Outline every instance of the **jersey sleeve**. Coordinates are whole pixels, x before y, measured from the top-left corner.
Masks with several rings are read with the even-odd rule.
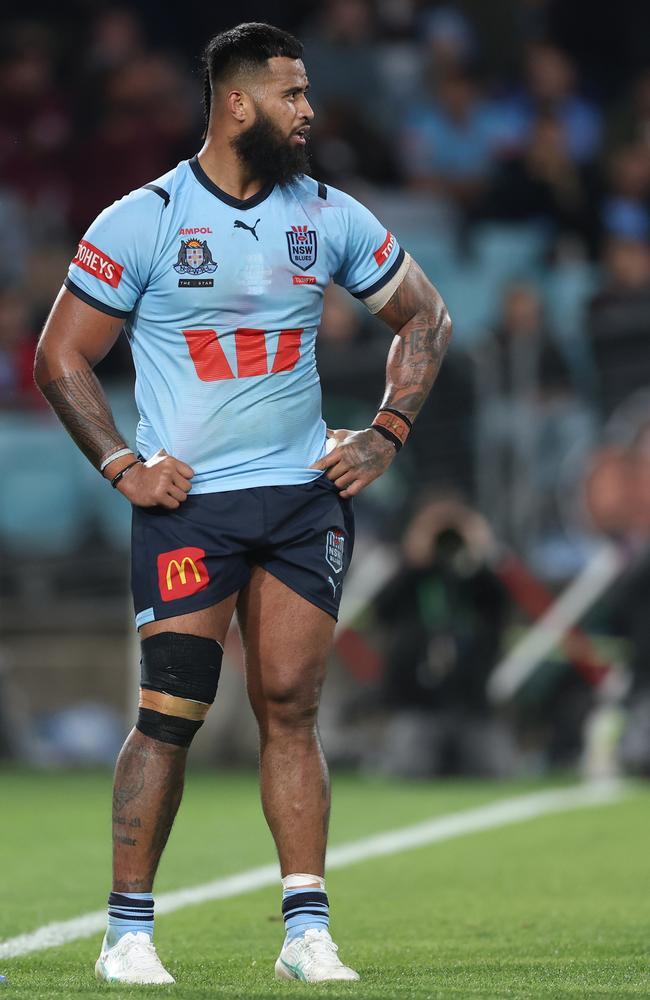
[[[155,195],[144,191],[138,191],[126,196],[103,211],[91,225],[81,240],[69,267],[68,274],[64,282],[65,287],[84,302],[109,315],[125,318],[132,312],[146,286],[151,266],[159,209]]]
[[[346,224],[343,254],[333,280],[367,305],[371,312],[378,312],[386,303],[406,273],[410,260],[393,234],[384,227],[370,211],[354,199],[346,195],[343,205]]]

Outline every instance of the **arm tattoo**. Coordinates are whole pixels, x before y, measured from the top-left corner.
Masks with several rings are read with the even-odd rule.
[[[382,318],[392,327],[396,334],[389,352],[386,373],[386,388],[381,405],[395,408],[413,420],[419,412],[436,378],[451,335],[451,322],[443,300],[417,266],[412,263],[405,278],[381,313]]]
[[[125,442],[115,425],[109,404],[98,380],[91,369],[75,371],[55,379],[41,388],[43,393],[67,431],[81,450],[97,469],[103,458],[125,446]]]

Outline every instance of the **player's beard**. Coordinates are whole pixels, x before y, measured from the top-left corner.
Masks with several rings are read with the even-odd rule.
[[[273,182],[282,185],[286,185],[309,170],[309,160],[306,146],[297,144],[283,134],[270,117],[258,107],[256,120],[252,126],[231,141],[231,146],[245,167],[250,178],[268,183]]]

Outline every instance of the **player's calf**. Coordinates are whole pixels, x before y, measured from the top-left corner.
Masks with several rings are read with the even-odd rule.
[[[223,650],[219,643],[207,638],[179,633],[167,632],[154,635],[142,641],[140,706],[136,726],[138,733],[132,733],[118,760],[114,791],[114,889],[108,900],[108,926],[95,971],[100,979],[130,983],[169,983],[174,981],[161,965],[151,942],[154,926],[154,902],[151,888],[159,860],[181,799],[186,752],[216,696]]]

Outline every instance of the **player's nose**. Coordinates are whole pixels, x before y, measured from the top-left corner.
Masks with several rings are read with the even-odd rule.
[[[314,118],[315,114],[307,98],[303,94],[303,100],[302,105],[300,111],[301,117],[304,117],[310,123]]]

